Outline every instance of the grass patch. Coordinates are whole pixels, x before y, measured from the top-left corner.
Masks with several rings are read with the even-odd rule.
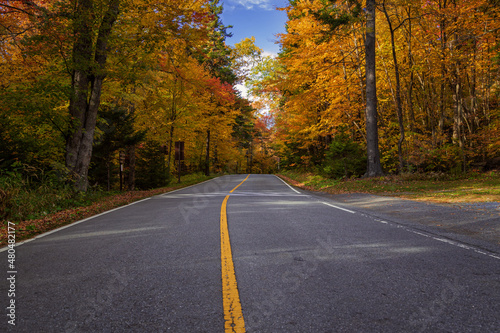
[[[67,198],[64,191],[41,189],[30,190],[28,194],[19,189],[17,197],[10,198],[11,205],[15,207],[15,213],[10,216],[14,218],[2,218],[0,229],[0,247],[7,244],[7,220],[16,223],[16,242],[28,239],[40,234],[88,217],[149,197],[192,185],[215,177],[208,177],[202,174],[184,175],[180,184],[174,183],[169,186],[152,190],[119,192],[90,191],[86,193],[77,194],[76,198]],[[33,200],[37,203],[31,204],[29,200]],[[10,195],[16,192],[11,191]]]
[[[308,190],[321,191],[334,194],[357,193],[366,193],[393,196],[407,199],[447,203],[470,202],[500,202],[500,176],[498,172],[482,173],[484,174],[473,173],[465,175],[429,174],[417,174],[395,175],[374,178],[348,179],[341,180],[331,179],[315,174],[290,171],[284,171],[280,176],[294,185]]]

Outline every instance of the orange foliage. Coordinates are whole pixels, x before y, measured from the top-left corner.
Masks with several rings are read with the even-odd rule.
[[[461,0],[448,3],[434,0],[406,1],[384,2],[395,38],[395,52],[399,65],[404,130],[407,134],[402,151],[405,170],[453,170],[489,164],[498,156],[499,136],[495,135],[497,126],[495,122],[500,116],[499,100],[500,96],[498,51],[500,26],[500,9],[489,0]],[[353,140],[365,145],[364,116],[365,105],[364,92],[364,15],[356,16],[352,8],[343,8],[344,1],[327,2],[318,0],[298,0],[284,9],[288,14],[287,32],[279,37],[283,50],[278,58],[280,80],[261,79],[262,91],[278,88],[281,94],[280,107],[274,110],[275,143],[283,156],[300,156],[303,164],[322,158],[321,153],[328,143],[328,138],[347,127]],[[396,110],[396,80],[389,26],[386,15],[377,11],[377,73],[380,146],[384,167],[387,172],[399,172],[398,157],[397,142],[400,135]],[[332,21],[342,18],[346,19],[334,27]]]

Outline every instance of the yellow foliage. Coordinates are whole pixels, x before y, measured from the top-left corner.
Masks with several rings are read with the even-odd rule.
[[[415,1],[397,0],[384,3],[388,17],[378,7],[377,16],[377,82],[382,159],[387,170],[394,171],[398,152],[395,148],[402,134],[398,127],[396,92],[397,87],[395,57],[398,64],[405,136],[403,159],[408,162],[419,160],[414,167],[432,168],[428,155],[415,159],[418,142],[424,135],[432,150],[449,145],[457,145],[465,155],[475,159],[479,142],[484,154],[495,148],[495,144],[486,145],[487,140],[477,138],[485,136],[491,120],[499,118],[498,96],[489,91],[499,79],[493,73],[498,70],[498,32],[500,28],[500,9],[487,0],[463,0],[446,3],[435,0]],[[345,1],[333,1],[332,5],[320,0],[298,0],[284,9],[288,14],[287,32],[279,37],[283,50],[278,59],[283,72],[278,87],[283,96],[280,108],[274,111],[276,143],[282,148],[296,142],[301,150],[320,145],[325,136],[333,135],[347,124],[354,139],[364,143],[364,113],[365,107],[363,14],[332,28],[325,17],[338,19],[354,13]],[[394,35],[394,55],[391,40],[391,28]]]

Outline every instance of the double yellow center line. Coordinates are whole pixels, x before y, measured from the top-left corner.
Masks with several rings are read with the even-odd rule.
[[[221,207],[220,227],[221,241],[221,255],[222,277],[222,283],[223,301],[225,325],[225,331],[226,333],[230,332],[239,333],[245,332],[245,326],[241,306],[235,273],[229,236],[227,220],[227,202],[230,195],[227,195],[224,200]],[[243,181],[229,192],[232,193],[249,178],[249,174]]]

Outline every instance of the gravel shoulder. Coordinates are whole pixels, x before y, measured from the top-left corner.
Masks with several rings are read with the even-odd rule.
[[[362,193],[342,194],[331,194],[314,191],[308,191],[311,195],[329,199],[337,202],[345,207],[349,207],[366,214],[399,224],[411,227],[469,244],[497,253],[500,249],[500,202],[478,203],[443,204],[415,201],[387,196],[382,196]]]

